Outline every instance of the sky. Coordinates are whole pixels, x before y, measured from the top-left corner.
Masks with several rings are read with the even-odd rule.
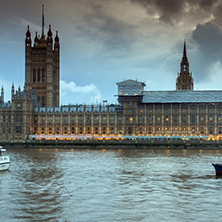
[[[29,24],[32,40],[34,39],[36,30],[41,35],[42,19],[42,5],[44,5],[45,31],[46,34],[51,23],[54,38],[57,29],[60,40],[60,105],[75,104],[91,104],[102,103],[106,100],[110,103],[117,103],[117,87],[116,83],[128,79],[143,81],[146,85],[145,90],[176,90],[176,76],[180,70],[180,64],[183,53],[183,44],[186,39],[188,61],[193,76],[195,90],[222,90],[222,0],[62,0],[0,0],[0,85],[4,86],[5,101],[11,100],[11,86],[13,82],[17,90],[19,86],[23,89],[25,78],[25,35]]]

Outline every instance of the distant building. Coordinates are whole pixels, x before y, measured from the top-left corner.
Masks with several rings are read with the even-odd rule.
[[[46,38],[44,34],[44,14],[43,14],[42,32],[41,36],[36,35],[32,46],[31,34],[28,27],[26,34],[25,45],[25,85],[23,91],[19,87],[16,92],[12,83],[11,96],[11,101],[4,103],[4,88],[1,89],[0,102],[0,140],[23,140],[29,138],[66,139],[95,138],[93,139],[134,137],[141,138],[187,138],[212,139],[221,140],[222,136],[222,90],[212,91],[201,91],[193,90],[193,80],[192,75],[189,71],[189,65],[186,50],[186,45],[185,41],[180,71],[177,78],[176,85],[176,90],[170,91],[144,91],[145,83],[135,80],[127,80],[117,83],[118,89],[118,104],[107,104],[83,105],[79,104],[75,105],[59,106],[59,78],[60,56],[59,52],[60,48],[58,33],[57,31],[53,42],[52,34],[50,25]]]

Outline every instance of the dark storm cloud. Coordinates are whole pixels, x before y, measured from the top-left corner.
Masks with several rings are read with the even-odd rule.
[[[167,23],[175,23],[182,18],[182,14],[198,12],[199,10],[203,10],[210,11],[222,0],[130,0],[134,3],[138,3],[140,4],[148,10],[148,13],[152,13],[152,10],[149,10],[153,8],[158,12],[160,16],[160,20],[161,20]]]
[[[209,55],[208,56],[213,59],[211,60],[220,59],[221,55],[222,45],[222,28],[217,25],[210,22],[203,24],[198,24],[195,30],[193,31],[192,38],[198,43],[200,52],[205,55]]]
[[[193,32],[192,35],[192,39],[198,44],[198,48],[197,55],[195,59],[196,64],[203,64],[195,68],[198,70],[198,73],[196,74],[198,82],[199,81],[203,81],[204,80],[212,74],[210,70],[208,69],[214,64],[219,61],[222,65],[222,31],[221,27],[217,25],[210,22],[207,23],[203,24],[198,24],[196,28]],[[194,66],[195,67],[195,63]]]

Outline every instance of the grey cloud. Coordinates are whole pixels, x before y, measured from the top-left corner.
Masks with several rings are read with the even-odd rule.
[[[203,81],[212,74],[209,69],[211,65],[218,61],[222,64],[222,28],[217,25],[210,22],[203,24],[198,24],[195,30],[194,30],[192,34],[192,38],[198,45],[197,53],[196,51],[196,56],[194,57],[193,66],[197,71],[198,69],[198,73],[196,73],[197,81]]]
[[[210,13],[218,3],[221,3],[221,0],[130,0],[134,3],[140,4],[147,9],[150,14],[150,9],[154,8],[154,9],[158,11],[160,15],[160,20],[164,21],[164,22],[173,24],[175,23],[182,18],[182,15],[188,13],[198,13],[198,10],[203,10],[207,12],[208,13]],[[186,11],[186,7],[190,9]]]
[[[75,25],[79,32],[83,35],[90,39],[98,42],[102,48],[107,51],[120,50],[124,53],[126,51],[130,51],[131,45],[133,41],[134,36],[132,31],[137,27],[129,22],[123,21],[119,19],[115,15],[115,13],[108,13],[109,8],[106,8],[100,1],[95,4],[95,2],[90,5],[91,10],[85,14],[82,14],[81,21],[79,21]]]
[[[203,24],[198,24],[195,30],[193,31],[192,38],[198,43],[200,52],[205,55],[209,55],[211,58],[216,56],[218,60],[221,57],[217,55],[219,54],[217,53],[221,52],[222,48],[222,28],[217,25],[210,22],[207,23]]]

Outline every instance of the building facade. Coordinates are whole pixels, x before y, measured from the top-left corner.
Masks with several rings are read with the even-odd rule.
[[[192,75],[189,71],[189,65],[186,50],[186,44],[184,41],[184,47],[180,70],[176,82],[176,90],[170,91],[144,91],[145,83],[135,80],[127,80],[117,83],[118,91],[117,98],[118,104],[98,105],[75,105],[59,106],[59,78],[60,57],[59,53],[60,47],[58,33],[57,31],[53,42],[51,27],[50,25],[46,38],[44,32],[44,13],[43,15],[42,34],[38,37],[37,33],[32,46],[31,34],[28,27],[27,29],[25,43],[25,80],[24,89],[15,90],[13,84],[11,91],[11,101],[4,103],[4,88],[1,89],[0,104],[0,140],[22,140],[30,138],[59,139],[74,139],[87,138],[101,139],[126,138],[132,136],[140,138],[168,137],[183,138],[199,138],[221,140],[222,136],[222,90],[212,91],[201,91],[193,90],[193,80]]]
[[[43,107],[52,106],[59,106],[59,97],[60,65],[60,46],[58,34],[56,30],[56,35],[53,42],[53,36],[51,29],[51,25],[49,25],[49,29],[47,33],[47,39],[44,33],[44,9],[43,7],[42,16],[42,31],[41,36],[38,36],[37,31],[34,40],[34,44],[32,44],[31,34],[29,30],[29,25],[27,28],[25,43],[25,87],[28,89],[35,89],[37,100],[38,105]]]

